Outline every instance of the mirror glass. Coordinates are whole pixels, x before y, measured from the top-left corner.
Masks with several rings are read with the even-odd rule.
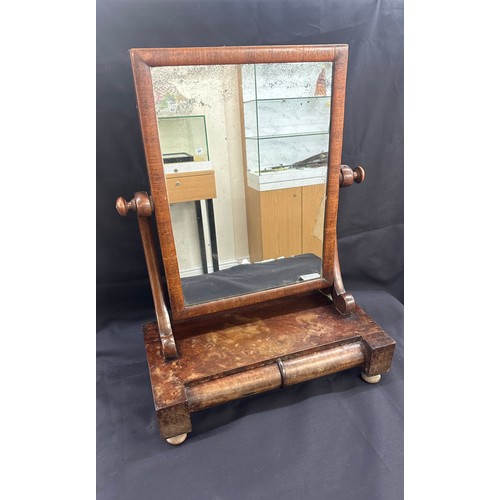
[[[321,277],[326,184],[331,107],[332,63],[282,63],[264,64],[151,67],[158,127],[166,185],[169,198],[174,236],[185,303],[189,305],[288,285]]]

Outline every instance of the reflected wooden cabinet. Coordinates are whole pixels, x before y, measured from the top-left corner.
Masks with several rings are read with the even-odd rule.
[[[130,50],[151,193],[138,192],[130,202],[120,197],[115,205],[121,216],[136,211],[143,244],[157,320],[143,325],[144,341],[154,403],[160,435],[171,444],[181,444],[192,430],[191,414],[241,397],[255,395],[358,366],[364,381],[375,384],[390,368],[396,343],[357,304],[344,287],[337,248],[337,211],[340,188],[364,180],[363,168],[352,169],[341,164],[348,49],[346,45],[221,47]],[[213,231],[220,242],[221,266],[212,272],[188,272],[186,256],[198,243],[185,212],[176,211],[183,202],[206,198],[211,211],[214,197],[218,206]],[[161,267],[165,271],[167,295],[161,280]],[[155,231],[160,244],[161,256],[156,254]],[[224,260],[229,250],[233,252],[230,260]]]
[[[265,191],[257,191],[247,186],[246,191],[248,237],[249,243],[249,254],[251,262],[309,253],[322,257],[322,236],[324,212],[324,185],[313,185],[286,189]]]
[[[208,171],[200,171],[166,174],[165,177],[170,203],[177,203],[201,200],[209,199],[213,199],[217,197],[216,190],[215,175],[213,170]]]

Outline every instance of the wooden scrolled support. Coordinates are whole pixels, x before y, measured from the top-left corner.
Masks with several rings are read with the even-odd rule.
[[[352,294],[346,292],[341,275],[338,253],[338,246],[337,242],[335,246],[334,265],[334,280],[332,290],[332,295],[335,309],[340,313],[347,316],[355,310],[355,300]],[[339,187],[347,187],[355,183],[360,183],[364,181],[365,177],[365,172],[363,167],[359,166],[353,169],[346,165],[341,165],[339,179]]]
[[[139,226],[148,272],[156,314],[163,355],[165,359],[177,357],[177,351],[161,282],[157,255],[155,250],[152,224],[151,219],[154,209],[153,199],[145,192],[135,192],[133,200],[127,201],[122,197],[119,197],[116,202],[116,209],[120,215],[126,216],[130,210],[137,212]]]
[[[340,267],[338,252],[338,245],[337,241],[335,245],[334,262],[334,275],[332,291],[333,303],[336,310],[343,315],[347,315],[353,312],[356,305],[355,300],[352,294],[346,292],[343,283]]]
[[[333,305],[338,312],[343,315],[347,315],[354,312],[356,305],[355,300],[352,294],[346,292],[343,282],[341,272],[338,251],[338,243],[336,240],[334,250],[333,273],[333,285],[331,289],[331,293],[333,300]]]
[[[339,295],[335,295],[333,300],[335,309],[340,313],[344,315],[347,315],[353,312],[355,308],[355,300],[352,294],[345,292]]]

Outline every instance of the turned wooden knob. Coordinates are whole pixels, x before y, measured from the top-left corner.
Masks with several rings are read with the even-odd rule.
[[[122,197],[119,197],[116,202],[116,208],[118,212],[121,216],[126,216],[130,210],[137,212],[138,216],[145,217],[151,216],[154,210],[153,199],[145,192],[136,192],[133,199],[129,201]]]
[[[354,177],[354,182],[359,184],[364,181],[365,177],[365,171],[362,166],[358,166],[354,169],[353,173]]]
[[[116,209],[118,213],[122,216],[126,216],[130,210],[136,211],[137,207],[135,198],[127,202],[125,198],[121,197],[119,197],[116,201]]]
[[[345,165],[341,165],[341,167],[339,179],[339,183],[340,187],[347,187],[353,184],[354,182],[359,184],[364,181],[365,177],[365,172],[362,166],[358,166],[353,171],[349,166]]]

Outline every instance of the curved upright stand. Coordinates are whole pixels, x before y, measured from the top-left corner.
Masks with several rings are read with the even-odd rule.
[[[130,210],[137,212],[139,227],[146,260],[149,278],[153,296],[154,304],[158,325],[158,331],[161,343],[163,356],[165,359],[177,357],[177,351],[172,331],[171,323],[166,305],[159,272],[158,260],[154,245],[153,230],[151,220],[154,208],[152,200],[146,192],[136,192],[133,199],[128,202],[122,197],[118,198],[116,202],[116,209],[120,215],[126,216]]]
[[[356,306],[354,298],[352,294],[346,292],[342,279],[338,251],[338,243],[336,238],[335,244],[334,265],[334,280],[332,290],[332,295],[335,309],[340,313],[345,315],[353,312]],[[360,166],[356,167],[354,170],[346,165],[341,165],[339,180],[339,184],[341,188],[350,186],[354,183],[358,184],[364,181],[365,177],[365,170]]]

